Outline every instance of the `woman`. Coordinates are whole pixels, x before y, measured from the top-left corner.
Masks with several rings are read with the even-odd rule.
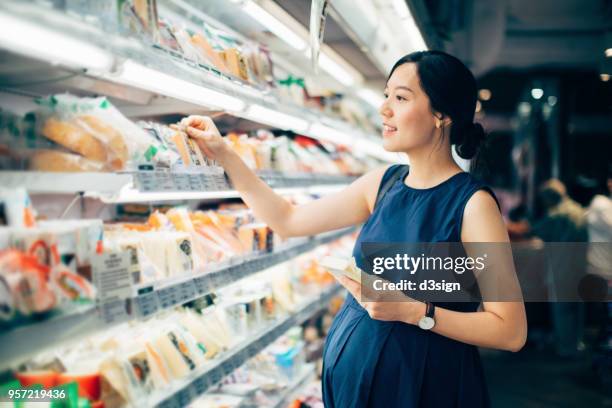
[[[407,153],[411,162],[408,175],[394,182],[374,209],[378,191],[398,169],[397,165],[374,170],[361,177],[341,192],[296,207],[278,195],[262,181],[227,147],[210,118],[192,117],[185,119],[189,135],[197,141],[204,152],[222,165],[247,205],[276,232],[285,237],[316,234],[365,222],[354,249],[358,265],[363,261],[360,242],[508,242],[508,236],[492,192],[459,167],[452,158],[450,145],[455,145],[459,155],[469,159],[475,154],[484,134],[482,127],[473,123],[477,91],[474,77],[458,59],[440,51],[426,51],[409,54],[398,61],[392,69],[385,90],[385,100],[380,109],[383,125],[383,145],[387,151]],[[523,302],[483,302],[480,312],[477,303],[451,303],[437,306],[418,302],[361,302],[360,284],[342,278],[341,283],[351,292],[329,331],[324,353],[323,396],[326,407],[481,407],[490,405],[477,346],[516,351],[522,348],[526,338],[526,321]],[[424,330],[417,325],[426,313],[436,322],[431,330]]]

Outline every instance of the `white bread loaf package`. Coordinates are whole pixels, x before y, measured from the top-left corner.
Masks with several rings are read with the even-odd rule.
[[[30,165],[33,169],[51,171],[91,171],[99,167],[101,171],[115,171],[135,169],[141,164],[151,164],[169,168],[176,158],[166,153],[166,148],[156,139],[124,116],[105,97],[93,98],[82,98],[67,94],[60,94],[37,100],[39,105],[37,125],[39,134],[55,143],[59,150],[65,150],[64,156],[51,161],[52,157],[43,156],[44,160],[35,155]],[[68,160],[67,152],[87,160],[80,165],[75,165],[75,159]]]

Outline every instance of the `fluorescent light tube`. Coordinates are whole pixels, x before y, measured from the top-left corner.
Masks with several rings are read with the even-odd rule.
[[[292,115],[287,114],[261,106],[262,105],[253,104],[247,110],[246,115],[249,119],[283,129],[292,130],[298,133],[303,133],[308,127],[308,122],[305,120]]]
[[[318,139],[334,143],[346,145],[351,146],[355,142],[354,138],[345,133],[325,125],[318,123],[313,123],[308,133],[310,135]]]
[[[112,67],[114,59],[111,54],[96,46],[90,44],[85,41],[63,34],[55,30],[45,28],[38,24],[17,18],[8,14],[0,13],[0,48],[4,48],[16,53],[28,56],[39,60],[43,60],[71,67],[92,69],[100,71],[107,71]]]
[[[355,79],[352,74],[345,69],[324,52],[321,52],[319,56],[319,66],[328,73],[344,85],[349,86],[355,84]],[[308,51],[308,57],[310,54]]]
[[[245,103],[240,99],[178,78],[134,62],[128,59],[123,65],[119,75],[111,78],[120,82],[181,100],[183,100],[203,106],[223,109],[232,112],[237,112],[242,111],[245,107]]]
[[[304,50],[308,44],[297,34],[279,20],[264,9],[252,1],[248,1],[243,6],[243,10],[253,18],[289,45],[299,51]]]

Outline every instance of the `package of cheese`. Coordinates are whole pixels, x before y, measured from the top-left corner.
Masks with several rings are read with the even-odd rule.
[[[195,140],[191,138],[181,130],[175,129],[174,134],[172,137],[172,141],[180,154],[182,160],[182,164],[187,167],[198,167],[205,166],[207,163],[198,145]]]
[[[336,277],[345,276],[357,282],[361,282],[361,270],[357,266],[354,257],[348,258],[342,258],[330,256],[326,256],[320,261],[320,265],[329,271]]]
[[[233,75],[243,80],[248,82],[249,80],[247,65],[246,60],[238,49],[234,48],[228,48],[220,53],[221,56],[229,70]]]
[[[231,72],[228,68],[223,58],[214,50],[212,46],[205,37],[199,34],[195,34],[191,36],[191,42],[195,48],[199,50],[204,58],[217,69],[225,73],[229,73]]]
[[[166,328],[153,340],[152,344],[164,359],[168,367],[172,377],[177,380],[186,376],[197,367],[196,362],[190,352],[188,347],[185,341],[175,329]]]
[[[238,236],[243,246],[248,250],[258,252],[271,252],[273,249],[273,233],[266,224],[260,223],[253,223],[249,224],[243,225],[238,229]]]

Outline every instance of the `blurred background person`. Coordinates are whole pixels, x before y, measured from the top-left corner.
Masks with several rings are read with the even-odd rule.
[[[555,350],[560,357],[574,357],[584,349],[583,341],[584,327],[584,304],[580,302],[572,302],[562,301],[576,291],[580,280],[585,275],[586,255],[583,245],[575,245],[569,250],[548,250],[547,255],[547,285],[553,329]],[[538,198],[544,211],[544,216],[534,224],[532,233],[545,242],[584,243],[588,241],[588,234],[586,224],[586,210],[567,195],[566,187],[560,180],[550,179],[542,184],[538,193]]]

